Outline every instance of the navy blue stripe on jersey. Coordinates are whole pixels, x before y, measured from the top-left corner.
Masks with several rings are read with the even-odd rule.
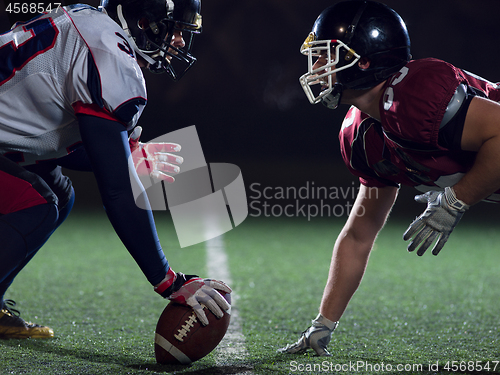
[[[102,95],[101,82],[99,72],[94,60],[91,52],[89,50],[88,57],[88,73],[87,84],[92,100],[92,102],[102,108],[104,107],[104,101]],[[133,119],[136,114],[140,111],[140,107],[146,105],[147,101],[145,98],[139,97],[141,98],[133,98],[123,103],[115,109],[113,113],[118,119],[125,124],[129,124]]]
[[[97,104],[100,108],[104,108],[104,104],[102,96],[101,82],[98,69],[95,62],[91,52],[89,50],[88,55],[88,69],[87,86],[89,90],[93,103]]]
[[[126,124],[128,124],[132,121],[134,117],[139,111],[141,106],[145,106],[147,101],[143,98],[134,98],[122,104],[115,109],[114,113],[118,118],[118,119]]]
[[[159,284],[165,276],[169,266],[159,242],[152,213],[150,210],[143,210],[136,205],[131,185],[128,163],[130,152],[128,140],[128,134],[121,123],[94,116],[79,114],[78,119],[82,139],[93,169],[106,212],[118,236],[152,285]]]

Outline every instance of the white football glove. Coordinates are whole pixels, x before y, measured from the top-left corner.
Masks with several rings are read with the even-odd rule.
[[[175,143],[143,143],[139,141],[142,131],[141,126],[136,126],[129,137],[129,145],[131,150],[134,166],[139,176],[148,176],[171,183],[175,181],[173,175],[177,174],[181,171],[178,165],[183,163],[183,158],[170,152],[180,152],[181,146]]]
[[[301,336],[297,342],[293,344],[289,344],[285,347],[277,350],[279,353],[300,354],[312,348],[318,356],[331,356],[327,349],[327,345],[329,344],[333,332],[337,327],[339,322],[333,322],[319,314],[316,319],[312,321],[312,325],[307,330],[303,332]]]
[[[223,317],[223,310],[228,311],[231,307],[226,300],[217,290],[227,293],[232,293],[231,288],[223,282],[212,279],[203,279],[193,275],[186,275],[179,272],[175,274],[170,268],[168,274],[173,275],[173,280],[167,281],[169,287],[166,289],[161,285],[154,289],[164,297],[181,304],[189,306],[193,309],[200,322],[205,326],[210,324],[201,304],[205,305],[217,318]]]
[[[433,255],[437,255],[446,243],[451,233],[462,217],[465,212],[470,206],[457,199],[452,187],[446,187],[444,192],[430,191],[424,194],[415,197],[416,202],[427,203],[427,208],[424,213],[415,219],[403,235],[405,241],[412,239],[408,246],[408,251],[412,252],[418,247],[417,255],[422,256],[429,247],[437,240],[432,252]]]

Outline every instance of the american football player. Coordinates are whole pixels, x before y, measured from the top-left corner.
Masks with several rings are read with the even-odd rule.
[[[414,186],[423,193],[414,198],[419,202],[427,204],[427,208],[409,227],[402,237],[409,241],[408,252],[416,251],[420,257],[431,247],[433,255],[438,255],[458,222],[470,206],[484,200],[498,202],[500,198],[500,86],[445,62],[431,58],[411,60],[410,41],[405,23],[395,11],[385,5],[372,1],[353,0],[338,3],[322,11],[300,50],[308,59],[308,70],[299,80],[311,104],[322,103],[333,110],[340,104],[350,105],[339,134],[342,157],[349,170],[359,178],[361,186],[352,211],[334,246],[329,273],[317,317],[297,341],[278,351],[286,353],[301,353],[311,348],[319,356],[330,356],[327,347],[334,330],[362,279],[375,238],[384,225],[397,196],[400,184]]]
[[[151,210],[140,209],[134,200],[129,174],[128,159],[132,152],[137,171],[172,183],[183,159],[174,154],[181,149],[179,145],[166,143],[144,144],[139,141],[140,129],[135,130],[129,139],[128,132],[135,127],[147,101],[145,82],[141,68],[146,68],[156,73],[166,73],[174,80],[179,80],[196,60],[190,52],[194,35],[201,32],[200,0],[103,0],[99,9],[80,4],[63,7],[40,15],[27,22],[15,24],[10,31],[0,36],[0,106],[2,110],[0,122],[0,233],[2,244],[0,251],[0,338],[51,337],[55,334],[51,328],[23,321],[13,301],[4,299],[5,293],[17,275],[67,217],[73,205],[75,195],[70,179],[62,174],[61,167],[82,170],[92,170],[95,175],[106,212],[117,234],[156,291],[164,297],[191,306],[203,324],[209,324],[201,306],[202,302],[218,316],[230,306],[217,291],[231,292],[223,282],[172,271],[159,242]]]

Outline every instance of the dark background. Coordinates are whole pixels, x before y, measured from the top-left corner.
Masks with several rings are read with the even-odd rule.
[[[320,105],[310,105],[298,82],[298,77],[307,71],[306,58],[300,55],[299,50],[318,14],[335,1],[275,0],[202,0],[203,33],[195,38],[194,53],[199,61],[180,82],[174,83],[166,76],[157,76],[145,71],[148,90],[148,104],[139,123],[144,128],[142,140],[146,141],[174,130],[196,124],[207,162],[231,162],[241,167],[246,186],[257,182],[264,186],[280,187],[299,186],[314,182],[316,186],[350,186],[354,180],[341,161],[337,136],[347,106],[332,112]],[[422,0],[416,1],[386,0],[386,4],[394,8],[405,20],[411,37],[413,58],[437,57],[495,82],[500,81],[500,28],[498,23],[500,0]],[[92,174],[68,172],[74,181],[77,194],[77,206],[100,205]],[[404,187],[395,212],[416,216],[423,207],[412,202],[415,191]],[[3,13],[0,22],[3,33],[12,22],[28,17]],[[482,204],[472,210],[484,216],[498,211],[496,205]],[[87,1],[89,5],[98,6],[100,1]],[[0,7],[9,4],[0,0]],[[75,3],[67,0],[63,4]]]

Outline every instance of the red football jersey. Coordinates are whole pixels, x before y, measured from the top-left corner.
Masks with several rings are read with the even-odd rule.
[[[400,184],[413,186],[422,192],[456,184],[471,167],[475,157],[475,152],[450,150],[438,144],[439,129],[448,106],[458,86],[464,84],[472,88],[474,92],[496,101],[500,101],[500,86],[439,60],[433,59],[412,60],[386,83],[380,105],[381,121],[377,121],[353,107],[348,111],[339,134],[342,156],[347,166],[353,174],[359,177],[361,183],[369,187],[396,186]],[[500,191],[487,199],[500,202]]]

